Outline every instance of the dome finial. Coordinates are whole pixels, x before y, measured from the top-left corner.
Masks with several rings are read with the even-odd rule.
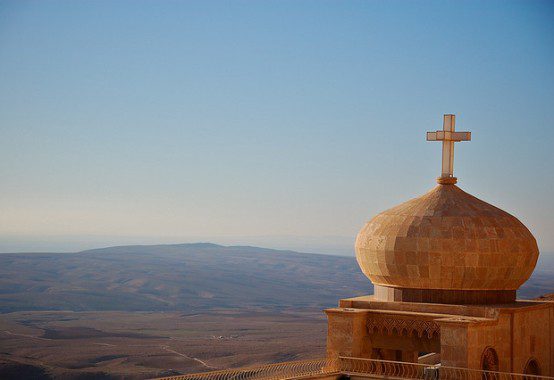
[[[443,131],[427,132],[427,141],[442,141],[442,171],[441,176],[436,180],[440,184],[454,184],[457,182],[457,178],[453,176],[454,146],[454,142],[467,141],[471,141],[471,132],[455,132],[455,115],[451,114],[445,114],[443,121]]]

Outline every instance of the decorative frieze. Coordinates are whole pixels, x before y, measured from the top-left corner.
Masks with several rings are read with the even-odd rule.
[[[376,333],[389,335],[412,336],[416,336],[420,338],[425,337],[429,339],[440,336],[440,328],[438,324],[432,321],[420,320],[385,318],[370,318],[366,324],[369,334]]]

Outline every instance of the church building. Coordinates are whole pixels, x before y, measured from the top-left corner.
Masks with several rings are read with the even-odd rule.
[[[328,320],[327,355],[329,359],[345,357],[432,364],[492,371],[554,376],[554,302],[516,300],[516,290],[532,275],[539,253],[536,240],[528,229],[514,216],[465,192],[456,185],[457,181],[453,174],[454,142],[471,140],[470,132],[455,132],[455,115],[445,115],[443,130],[427,133],[427,141],[442,141],[442,172],[435,187],[425,194],[376,215],[360,230],[355,243],[356,257],[362,271],[374,285],[374,295],[339,300],[339,307],[325,310]]]

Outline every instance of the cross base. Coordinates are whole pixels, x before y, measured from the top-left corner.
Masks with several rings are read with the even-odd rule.
[[[437,181],[438,184],[445,185],[452,185],[457,183],[457,178],[455,177],[438,177],[436,181]]]

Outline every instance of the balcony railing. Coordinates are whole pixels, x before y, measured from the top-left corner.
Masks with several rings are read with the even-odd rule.
[[[335,361],[329,361],[325,359],[316,359],[314,360],[294,361],[244,368],[223,370],[181,375],[162,378],[158,380],[255,380],[280,380],[304,377],[309,377],[321,375],[332,374],[333,370],[336,366],[332,367]]]
[[[376,378],[411,379],[432,380],[554,380],[554,377],[539,376],[524,374],[487,371],[436,365],[346,357],[341,357],[337,360],[318,359],[279,363],[261,366],[181,375],[162,378],[159,380],[282,380],[300,378],[318,378],[336,375],[345,375]]]
[[[436,365],[391,361],[358,358],[342,357],[339,360],[339,372],[343,374],[352,375],[406,379],[437,380],[541,380],[554,379],[554,377],[529,375],[527,374],[486,371],[473,369]]]

